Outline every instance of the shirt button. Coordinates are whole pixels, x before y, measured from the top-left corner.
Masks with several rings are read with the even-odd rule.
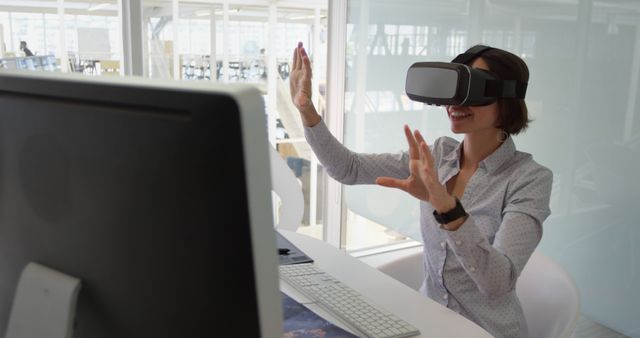
[[[471,272],[475,272],[476,270],[476,268],[472,266],[471,265],[470,270]]]
[[[447,300],[448,298],[448,294],[444,294],[443,297],[443,299]]]
[[[445,248],[446,244],[446,241],[445,243],[444,241],[439,244],[442,246],[440,247]]]
[[[455,242],[456,245],[460,245],[463,243],[459,240],[458,240],[456,241]]]

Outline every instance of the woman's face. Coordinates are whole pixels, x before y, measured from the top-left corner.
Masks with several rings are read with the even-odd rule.
[[[498,102],[493,103],[485,106],[446,106],[447,113],[451,122],[451,131],[457,134],[462,133],[471,133],[483,131],[493,131],[497,132],[499,128],[496,128],[498,117]],[[489,68],[485,61],[481,58],[477,58],[471,65],[471,67],[480,69],[489,70]]]

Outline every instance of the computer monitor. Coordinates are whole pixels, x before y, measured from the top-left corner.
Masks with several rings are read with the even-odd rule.
[[[278,288],[277,255],[271,208],[269,161],[263,101],[259,92],[251,87],[239,85],[185,84],[136,79],[93,79],[63,74],[0,71],[0,335],[5,333],[19,274],[28,262],[35,262],[83,280],[76,311],[74,338],[129,337],[282,337],[282,304]]]
[[[7,58],[2,60],[2,67],[0,67],[0,69],[6,69],[13,70],[18,69],[18,65],[17,60],[16,58]]]

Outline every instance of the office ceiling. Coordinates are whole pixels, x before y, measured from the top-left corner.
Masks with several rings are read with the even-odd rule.
[[[72,14],[103,15],[117,15],[117,0],[64,0],[65,12]],[[276,2],[279,8],[279,17],[303,18],[308,16],[309,12],[317,7],[322,8],[325,16],[328,0],[281,0]],[[58,5],[58,0],[1,0],[0,5],[0,11],[49,13],[57,13]],[[262,18],[266,20],[270,0],[237,0],[230,3],[230,15],[237,17],[241,16],[247,18]],[[213,0],[192,0],[184,1],[180,0],[180,7],[181,17],[188,17],[192,11],[195,17],[204,15],[195,15],[196,8],[201,14],[203,8],[222,8],[222,4]],[[152,11],[156,15],[171,15],[172,9],[172,0],[142,0],[146,11]]]
[[[435,10],[445,20],[452,17],[459,18],[461,14],[469,13],[473,1],[474,8],[478,8],[476,0],[367,0],[361,0],[350,3],[355,12],[361,3],[366,3],[369,8],[369,22],[373,24],[378,23],[389,23],[388,10],[397,11],[400,7],[407,13],[401,24],[424,24],[425,10],[432,19]],[[589,1],[581,0],[484,0],[485,13],[496,11],[505,12],[522,17],[575,21],[578,15],[580,5]],[[619,17],[618,22],[633,23],[640,23],[640,0],[592,0],[593,5],[591,14],[594,21],[606,20],[612,15]],[[66,11],[73,14],[114,15],[117,11],[117,0],[64,0]],[[57,0],[1,0],[0,11],[51,13],[57,13]],[[247,16],[263,17],[270,0],[234,0],[230,5],[232,15],[243,11]],[[329,0],[276,0],[278,8],[305,9],[312,9],[318,6],[325,9]],[[182,18],[189,13],[184,8],[201,6],[222,5],[214,0],[180,0]],[[171,13],[172,0],[142,0],[145,7]],[[301,17],[293,13],[293,17]]]

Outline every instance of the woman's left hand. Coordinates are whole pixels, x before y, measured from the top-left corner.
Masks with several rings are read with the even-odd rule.
[[[426,142],[418,130],[414,130],[414,135],[415,139],[419,146],[420,160],[419,176],[428,192],[428,201],[437,212],[444,213],[453,209],[456,205],[456,200],[447,190],[445,186],[439,182],[437,171],[434,164],[434,160]]]

